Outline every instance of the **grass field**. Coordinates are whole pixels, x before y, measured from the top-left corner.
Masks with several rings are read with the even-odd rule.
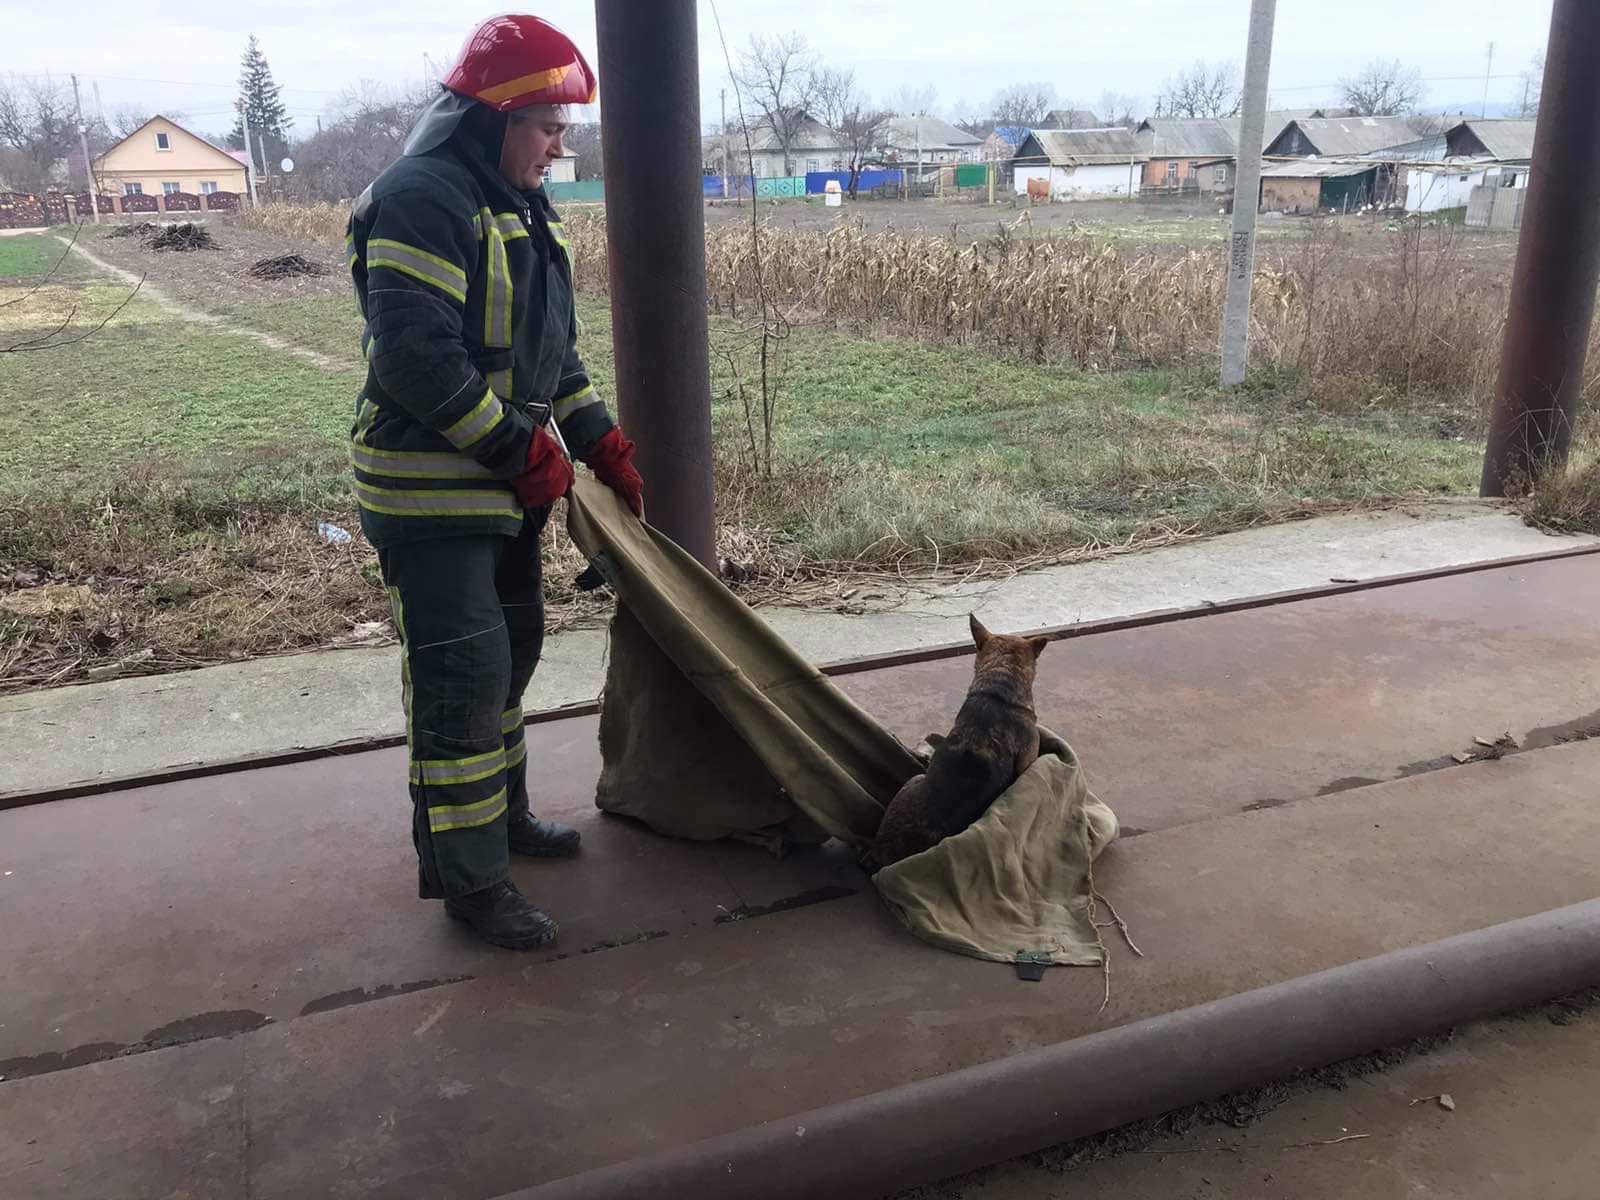
[[[1056,555],[1109,544],[1141,544],[1294,516],[1323,506],[1466,493],[1475,485],[1480,446],[1426,406],[1307,410],[1289,376],[1262,376],[1242,395],[1223,394],[1198,370],[1091,372],[994,355],[971,347],[853,334],[828,325],[796,326],[784,342],[770,471],[752,451],[738,391],[755,377],[747,330],[727,318],[713,318],[713,392],[722,516],[769,595],[783,570],[911,569]],[[350,371],[327,371],[136,299],[107,327],[83,343],[0,361],[0,588],[87,588],[54,614],[0,609],[0,689],[78,678],[109,663],[173,667],[370,636],[387,611],[368,547],[323,545],[318,522],[358,528],[346,488],[344,439],[360,377],[357,312],[346,285],[333,281],[293,299],[234,287],[213,312],[350,364]],[[126,287],[81,277],[55,282],[0,312],[0,346],[50,330],[77,306],[67,337],[126,298]],[[610,391],[610,318],[604,297],[580,296],[584,351],[598,384]],[[0,279],[0,304],[52,262],[53,240],[21,237],[0,240],[11,280]],[[552,572],[557,620],[570,599],[565,568]],[[163,282],[154,259],[151,278],[183,302],[181,280]]]

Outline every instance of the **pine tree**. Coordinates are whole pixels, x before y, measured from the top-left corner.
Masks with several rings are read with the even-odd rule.
[[[229,145],[237,149],[245,148],[243,116],[248,115],[253,152],[258,166],[269,170],[286,152],[288,131],[292,125],[268,64],[260,49],[256,36],[252,34],[241,61],[240,94],[234,107],[241,115],[229,137]]]

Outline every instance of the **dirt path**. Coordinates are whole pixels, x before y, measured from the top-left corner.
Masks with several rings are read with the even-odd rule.
[[[147,281],[142,284],[140,276],[106,261],[84,247],[58,235],[58,239],[71,245],[71,249],[99,271],[140,288],[140,294],[147,297],[165,310],[185,321],[206,326],[227,334],[248,338],[272,349],[282,351],[330,373],[349,373],[356,369],[352,363],[315,351],[293,345],[281,338],[181,304]]]

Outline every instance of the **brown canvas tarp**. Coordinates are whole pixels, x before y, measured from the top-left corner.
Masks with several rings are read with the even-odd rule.
[[[704,840],[736,836],[780,847],[834,836],[862,852],[870,846],[885,807],[904,783],[923,769],[922,761],[767,627],[766,623],[675,543],[633,518],[612,493],[585,475],[569,495],[568,528],[575,543],[604,575],[621,602],[612,632],[600,730],[603,765],[596,800],[603,810],[639,819],[662,834]],[[1116,818],[1089,793],[1072,750],[1051,735],[1040,760],[967,831],[877,874],[879,893],[911,931],[937,945],[986,958],[1068,964],[1100,963],[1103,954],[1090,913],[1090,862],[1116,835]]]

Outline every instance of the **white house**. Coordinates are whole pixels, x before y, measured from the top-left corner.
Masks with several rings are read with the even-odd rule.
[[[1136,194],[1140,188],[1143,165],[1150,156],[1139,135],[1122,127],[1085,130],[1031,130],[1019,147],[1014,162],[1014,190],[1019,197],[1046,193],[1051,200]]]
[[[1431,213],[1443,210],[1466,208],[1476,187],[1490,185],[1506,188],[1527,188],[1529,173],[1528,163],[1507,163],[1452,159],[1445,162],[1413,166],[1407,170],[1406,211],[1416,213]]]
[[[703,168],[710,174],[753,175],[759,178],[771,178],[842,169],[849,160],[850,150],[843,135],[807,115],[801,118],[791,143],[787,163],[779,138],[769,122],[763,118],[749,125],[748,147],[744,131],[734,125],[725,133],[703,138]]]
[[[576,164],[577,160],[575,155],[567,154],[551,162],[545,173],[545,179],[550,182],[563,183],[576,182],[577,178]]]
[[[936,117],[919,117],[894,117],[887,120],[879,131],[876,155],[884,163],[940,165],[978,161],[984,141]]]

